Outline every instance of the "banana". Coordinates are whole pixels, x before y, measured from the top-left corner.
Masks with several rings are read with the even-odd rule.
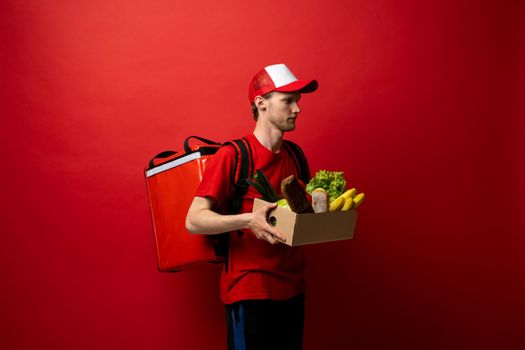
[[[330,203],[329,210],[330,212],[334,212],[338,210],[344,205],[345,199],[342,195]]]
[[[346,191],[342,194],[343,197],[348,198],[354,198],[356,196],[357,192],[356,188],[353,188]]]
[[[365,197],[365,194],[363,193],[359,193],[361,194],[356,195],[354,199],[353,200],[354,202],[353,209],[357,208],[363,201]]]
[[[350,197],[346,198],[344,204],[341,209],[341,211],[346,211],[352,208],[353,203],[353,199]]]

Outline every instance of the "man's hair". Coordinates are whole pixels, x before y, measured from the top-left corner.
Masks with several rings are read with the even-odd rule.
[[[258,120],[259,112],[257,107],[253,101],[251,105],[253,117],[256,122]],[[273,92],[270,92],[262,96],[263,98],[268,99],[272,96]]]

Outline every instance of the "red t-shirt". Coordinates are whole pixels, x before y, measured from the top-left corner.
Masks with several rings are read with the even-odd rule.
[[[242,236],[235,234],[230,234],[230,243],[228,271],[223,270],[221,275],[220,290],[220,298],[226,305],[240,300],[257,299],[266,299],[281,300],[290,298],[305,291],[306,287],[304,279],[305,261],[302,249],[298,247],[293,247],[280,243],[273,245],[264,240],[258,240],[250,230],[244,230]],[[231,183],[231,174],[235,169],[236,152],[233,147],[222,147],[211,159],[205,171],[200,185],[195,196],[212,198],[216,200],[217,206],[216,211],[223,214],[227,213],[233,194],[233,187]],[[254,135],[245,136],[251,147],[253,154],[254,169],[261,169],[279,195],[281,180],[290,175],[298,175],[292,156],[283,145],[278,153],[274,153],[263,146]],[[252,212],[253,198],[261,198],[260,194],[251,186],[243,198],[241,213]]]

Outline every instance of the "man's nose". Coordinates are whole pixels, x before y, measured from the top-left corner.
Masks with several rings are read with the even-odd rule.
[[[294,105],[293,112],[296,113],[300,113],[301,111],[301,110],[297,102],[295,102]]]

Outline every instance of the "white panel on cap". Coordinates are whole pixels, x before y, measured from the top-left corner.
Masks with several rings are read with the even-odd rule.
[[[265,68],[266,71],[274,83],[275,87],[278,88],[285,85],[289,84],[298,80],[285,64],[275,64],[277,65],[272,65]]]

